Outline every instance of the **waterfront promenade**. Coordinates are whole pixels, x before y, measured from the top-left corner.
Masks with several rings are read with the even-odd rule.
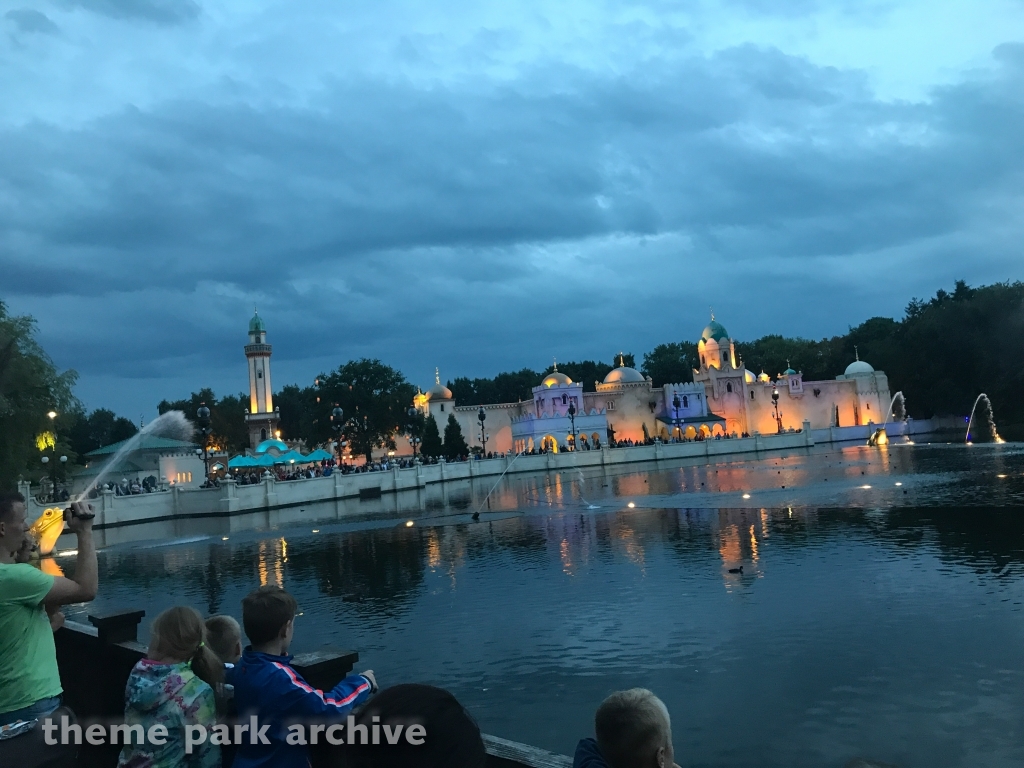
[[[462,483],[479,479],[495,483],[502,475],[592,469],[673,460],[717,462],[766,452],[807,448],[819,444],[865,442],[876,426],[846,427],[812,430],[806,429],[775,435],[681,443],[665,443],[574,452],[511,456],[472,461],[431,464],[369,473],[333,474],[328,477],[282,481],[268,475],[257,485],[241,485],[226,479],[219,488],[189,489],[174,487],[165,492],[119,497],[108,491],[91,501],[97,514],[95,526],[102,547],[134,540],[181,536],[191,533],[223,533],[259,529],[312,520],[304,508],[316,505],[335,519],[366,517],[400,511],[397,502],[388,505],[387,498],[403,497],[403,507],[423,508],[423,489],[436,484]],[[887,425],[890,437],[921,435],[949,425],[925,420]],[[29,519],[39,516],[47,506],[35,500],[26,484],[21,490],[28,500]],[[58,551],[71,542],[60,540]],[[219,521],[214,528],[202,521]],[[323,507],[334,503],[333,511]]]

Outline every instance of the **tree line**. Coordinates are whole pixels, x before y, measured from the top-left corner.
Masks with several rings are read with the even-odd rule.
[[[802,372],[806,380],[830,379],[841,373],[857,354],[888,375],[891,392],[904,391],[909,414],[916,418],[947,414],[966,415],[979,392],[987,392],[1003,437],[1024,439],[1024,401],[1018,395],[1024,388],[1024,283],[1018,281],[975,287],[958,280],[951,292],[940,288],[932,298],[910,300],[901,319],[874,317],[840,335],[817,340],[770,335],[736,344],[737,354],[748,369],[775,376],[789,366]],[[0,486],[12,487],[20,476],[36,479],[41,473],[39,444],[77,463],[90,450],[132,436],[137,425],[104,408],[88,412],[74,396],[75,371],[59,371],[36,340],[32,318],[11,315],[0,301],[0,453]],[[275,395],[283,438],[304,440],[308,446],[324,443],[342,434],[356,455],[367,455],[374,449],[394,450],[399,435],[420,435],[426,455],[447,455],[450,419],[443,438],[428,433],[429,426],[408,413],[416,388],[397,370],[374,358],[346,362],[335,370],[320,374],[311,386],[286,385]],[[243,393],[217,397],[211,389],[200,389],[183,400],[160,402],[158,411],[180,409],[192,420],[202,401],[211,409],[212,443],[234,454],[248,447],[244,413],[249,398]],[[460,406],[528,400],[546,371],[525,368],[485,378],[458,377],[447,383]],[[657,385],[690,381],[698,362],[696,341],[683,340],[659,344],[643,355],[639,370]],[[558,368],[589,391],[619,362],[618,354],[609,362],[589,360],[559,363]],[[340,426],[331,416],[336,403],[344,411]],[[451,429],[451,450],[461,449],[457,433]],[[56,449],[48,447],[45,435],[56,432]],[[635,368],[634,355],[624,354],[625,364]],[[53,421],[46,415],[52,410],[59,414]]]

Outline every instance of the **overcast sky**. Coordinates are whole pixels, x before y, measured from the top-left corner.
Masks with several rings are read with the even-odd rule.
[[[269,326],[275,386],[303,383],[353,357],[379,357],[425,388],[439,365],[443,379],[549,365],[552,359],[610,358],[620,348],[640,356],[656,344],[699,337],[710,307],[738,340],[774,333],[819,337],[839,333],[873,315],[901,316],[907,301],[963,278],[973,284],[1024,278],[1024,0],[714,0],[345,2],[341,0],[0,0],[0,300],[38,319],[41,341],[59,365],[80,371],[79,395],[86,404],[149,420],[157,402],[209,385],[222,395],[248,386],[242,347],[254,305]]]

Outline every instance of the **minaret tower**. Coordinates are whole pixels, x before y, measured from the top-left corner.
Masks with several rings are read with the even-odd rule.
[[[271,345],[266,342],[266,329],[263,321],[254,310],[254,315],[249,324],[249,342],[244,348],[248,363],[250,399],[250,406],[246,411],[246,419],[250,440],[250,445],[253,449],[262,441],[275,437],[275,431],[280,414],[274,410],[270,369]]]

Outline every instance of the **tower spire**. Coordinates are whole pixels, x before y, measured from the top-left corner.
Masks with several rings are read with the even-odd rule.
[[[440,385],[439,368],[435,367],[435,383]]]
[[[715,321],[715,315],[713,309],[713,307],[709,307],[710,311],[710,317],[711,321]]]
[[[557,372],[557,359],[553,357],[553,372]]]
[[[857,345],[855,345],[855,358],[858,362],[859,360],[859,351]]]

